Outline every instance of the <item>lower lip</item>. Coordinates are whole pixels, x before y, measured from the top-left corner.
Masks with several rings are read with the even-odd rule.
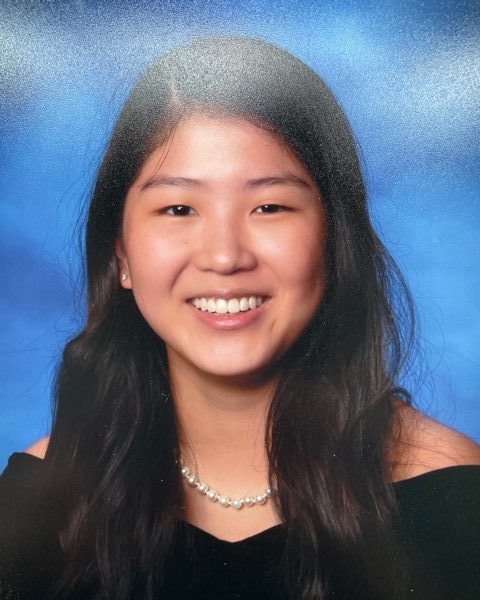
[[[265,311],[265,306],[269,300],[265,300],[260,306],[252,310],[232,314],[228,313],[222,314],[209,313],[208,311],[202,311],[196,308],[191,303],[190,306],[196,316],[205,324],[212,328],[220,330],[236,330],[247,326],[255,322]]]

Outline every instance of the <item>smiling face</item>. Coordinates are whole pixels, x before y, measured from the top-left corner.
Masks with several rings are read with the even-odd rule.
[[[324,262],[326,225],[318,190],[303,166],[293,154],[276,136],[244,120],[212,117],[198,114],[182,120],[168,143],[151,154],[127,195],[122,229],[117,249],[122,274],[121,285],[132,290],[139,309],[150,326],[165,341],[170,369],[190,369],[210,375],[241,378],[260,373],[290,348],[312,318],[322,298],[325,282]]]

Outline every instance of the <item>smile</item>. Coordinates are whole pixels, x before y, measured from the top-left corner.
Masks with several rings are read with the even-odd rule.
[[[257,308],[263,304],[267,298],[260,296],[248,296],[250,297],[228,298],[230,299],[218,298],[194,298],[192,301],[193,306],[202,312],[206,312],[218,314],[235,314],[241,312],[245,312],[253,310]]]

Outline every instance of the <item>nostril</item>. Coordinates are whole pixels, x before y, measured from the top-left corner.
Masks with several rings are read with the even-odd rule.
[[[223,274],[229,274],[244,270],[252,270],[257,264],[257,260],[254,253],[250,250],[244,247],[237,246],[229,249],[221,248],[210,248],[203,247],[195,256],[196,267],[201,270],[217,272]]]

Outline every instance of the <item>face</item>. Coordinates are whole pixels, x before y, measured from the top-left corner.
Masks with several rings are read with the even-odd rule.
[[[212,376],[242,378],[261,374],[292,345],[312,318],[322,298],[325,281],[324,260],[326,225],[318,190],[302,165],[284,143],[270,133],[243,120],[194,115],[182,121],[167,144],[151,154],[127,195],[122,230],[117,249],[122,274],[121,285],[132,290],[139,309],[150,326],[165,341],[170,369],[191,369]]]

